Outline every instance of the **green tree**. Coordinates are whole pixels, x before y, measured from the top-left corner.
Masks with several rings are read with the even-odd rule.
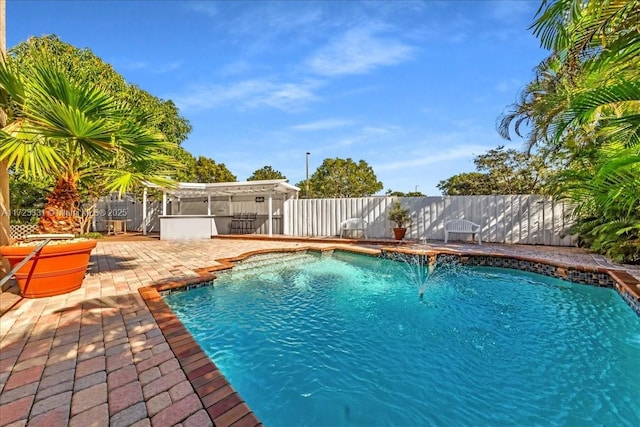
[[[214,160],[203,156],[199,156],[194,165],[194,181],[203,183],[228,182],[233,182],[237,181],[237,177],[229,171],[224,163],[217,164]]]
[[[191,130],[189,122],[180,115],[174,103],[157,98],[134,85],[127,84],[122,76],[88,49],[80,49],[63,42],[56,35],[34,37],[13,47],[9,53],[10,57],[22,67],[32,66],[36,60],[49,62],[78,82],[99,87],[119,102],[129,105],[129,120],[133,123],[144,123],[151,131],[161,132],[170,143],[161,149],[161,153],[175,160],[181,167],[166,170],[167,174],[178,181],[190,181],[194,174],[195,158],[179,145],[185,140]],[[108,192],[103,186],[103,181],[94,179],[93,165],[80,168],[78,187],[83,204],[82,228],[88,231],[98,199]],[[9,177],[12,181],[20,178],[19,174],[24,173],[23,168],[19,168]],[[142,188],[134,184],[131,190],[138,194],[142,194]],[[37,185],[32,191],[38,191]]]
[[[190,153],[181,147],[177,147],[170,150],[168,153],[173,159],[181,165],[181,168],[173,172],[171,175],[177,182],[196,182],[196,158]]]
[[[497,194],[537,194],[542,191],[546,176],[549,172],[549,167],[540,156],[526,153],[511,149],[505,150],[503,145],[490,150],[483,154],[476,156],[474,160],[477,171],[475,172],[457,174],[445,180],[440,181],[436,186],[446,195],[474,195]]]
[[[254,171],[252,175],[246,181],[264,180],[287,179],[282,173],[274,169],[271,166],[267,165],[263,167]]]
[[[490,178],[487,174],[479,172],[466,172],[464,173],[457,174],[445,180],[441,180],[437,185],[437,188],[441,191],[443,195],[453,196],[460,195],[474,195],[497,194],[492,191],[494,187]]]
[[[172,146],[156,129],[134,119],[137,115],[130,105],[121,103],[103,89],[86,81],[77,80],[46,54],[25,65],[9,57],[6,62],[0,64],[0,91],[4,94],[1,109],[10,112],[6,125],[0,131],[0,160],[7,160],[10,167],[19,167],[33,177],[55,176],[56,182],[39,223],[42,232],[77,232],[79,227],[78,210],[79,202],[78,181],[83,178],[98,182],[105,190],[123,192],[145,180],[170,187],[173,183],[165,178],[169,171],[180,166],[162,153]]]
[[[185,167],[177,169],[170,174],[176,181],[188,181],[189,173],[196,159],[179,145],[186,139],[192,128],[187,119],[180,116],[177,108],[172,100],[163,100],[154,96],[134,85],[130,84],[109,64],[104,62],[89,49],[80,49],[62,41],[55,35],[32,37],[10,49],[9,56],[17,63],[24,67],[29,66],[37,60],[45,60],[52,63],[76,81],[98,86],[113,98],[130,106],[131,118],[133,122],[143,123],[149,128],[162,133],[167,141],[172,142],[170,146],[164,148],[165,154],[182,162]]]
[[[518,134],[521,123],[527,123],[532,130],[528,136],[528,145],[542,148],[550,158],[560,159],[562,166],[551,181],[555,196],[569,198],[576,207],[577,230],[585,242],[597,251],[624,261],[640,261],[640,157],[637,150],[640,145],[640,36],[638,15],[640,0],[588,0],[543,1],[532,28],[544,47],[551,50],[550,56],[537,68],[536,79],[527,86],[520,99],[500,120],[500,130],[504,137],[510,137],[510,127]]]
[[[188,120],[180,116],[177,108],[172,100],[163,100],[154,96],[134,85],[128,84],[122,76],[109,64],[104,62],[89,49],[80,49],[62,41],[55,34],[41,37],[32,37],[10,49],[9,56],[21,66],[27,66],[35,61],[43,59],[55,64],[59,69],[78,81],[98,86],[117,100],[133,106],[131,113],[137,122],[142,122],[163,134],[168,141],[179,145],[186,139],[191,130]]]
[[[385,193],[385,195],[389,196],[400,197],[426,197],[426,195],[419,191],[413,191],[405,193],[400,191],[394,191],[390,189],[388,189]]]
[[[541,192],[542,185],[544,182],[544,177],[548,173],[548,169],[552,165],[545,164],[542,158],[534,154],[526,153],[513,149],[504,150],[504,146],[498,146],[497,148],[488,150],[487,153],[476,156],[474,163],[478,171],[488,175],[494,187],[494,194],[535,194]]]
[[[357,164],[350,158],[345,159],[335,158],[328,158],[323,161],[321,166],[313,173],[309,180],[310,197],[317,197],[336,198],[359,197],[369,196],[383,189],[383,185],[377,178],[372,168],[366,161],[360,160]],[[296,185],[301,188],[305,188],[305,181],[302,181]]]
[[[46,195],[50,193],[55,182],[49,177],[41,177],[37,179],[23,173],[16,173],[14,167],[13,170],[9,171],[9,184],[12,210],[11,221],[18,224],[29,223],[39,218],[40,213],[46,204]]]

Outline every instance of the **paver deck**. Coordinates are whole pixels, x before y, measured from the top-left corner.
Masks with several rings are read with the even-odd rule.
[[[183,326],[160,301],[144,300],[138,290],[157,283],[202,275],[202,267],[217,265],[215,260],[236,257],[248,252],[267,249],[335,246],[337,242],[256,240],[244,237],[240,239],[217,239],[209,241],[174,242],[153,240],[131,241],[99,241],[92,255],[90,269],[81,289],[64,295],[39,299],[20,299],[14,286],[0,295],[4,314],[0,318],[0,426],[165,426],[258,425],[259,421],[211,362],[199,349]],[[415,249],[438,248],[477,253],[503,253],[577,265],[622,269],[640,281],[640,268],[620,266],[576,248],[558,248],[486,244],[482,246],[452,243],[430,242],[426,245],[404,245]],[[363,242],[360,246],[373,248],[381,246]]]

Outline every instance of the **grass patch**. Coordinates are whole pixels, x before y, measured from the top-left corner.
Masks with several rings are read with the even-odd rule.
[[[86,233],[78,235],[77,237],[81,238],[94,239],[101,239],[105,237],[100,233],[98,232],[88,232],[90,233]]]

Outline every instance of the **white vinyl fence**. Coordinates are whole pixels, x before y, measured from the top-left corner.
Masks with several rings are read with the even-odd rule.
[[[387,212],[396,200],[410,210],[413,220],[407,232],[406,239],[444,240],[443,223],[449,219],[466,219],[482,225],[482,241],[501,243],[536,244],[552,246],[575,246],[575,237],[568,234],[567,230],[572,223],[569,218],[570,206],[543,196],[531,195],[489,195],[481,196],[403,197],[379,197],[328,199],[291,199],[274,206],[274,233],[295,236],[338,236],[340,223],[349,218],[362,218],[368,222],[367,235],[371,238],[392,238],[394,224],[387,219]],[[105,200],[99,203],[95,223],[97,232],[106,230],[104,219],[129,219],[127,228],[133,231],[142,229],[142,202],[132,200]],[[149,201],[148,206],[148,232],[159,231],[159,216],[162,212],[161,201]],[[220,200],[214,205],[216,214],[227,214],[232,211],[259,210],[254,205],[245,207],[241,201],[231,203]],[[200,213],[207,206],[201,201],[184,200],[180,210],[182,214]],[[265,225],[258,227],[257,233],[266,233]],[[170,206],[168,211],[175,214],[176,207]],[[463,235],[453,235],[453,238],[468,238]]]
[[[466,219],[481,225],[482,241],[500,243],[535,244],[554,246],[575,246],[575,236],[569,236],[567,229],[572,223],[568,216],[572,209],[566,203],[555,201],[547,197],[532,195],[488,195],[483,196],[403,197],[376,197],[341,199],[298,199],[285,201],[284,210],[284,234],[294,236],[337,236],[340,232],[339,227],[341,222],[349,218],[362,218],[369,222],[367,233],[369,238],[392,238],[394,224],[387,219],[387,212],[396,200],[400,201],[402,206],[410,210],[413,220],[407,232],[406,239],[444,240],[444,222],[450,219]],[[467,238],[463,235],[453,235],[453,238]]]

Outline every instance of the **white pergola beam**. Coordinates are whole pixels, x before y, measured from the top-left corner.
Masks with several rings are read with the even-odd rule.
[[[207,216],[213,216],[212,207],[212,197],[226,197],[229,204],[229,210],[228,214],[233,215],[233,196],[268,196],[268,236],[273,237],[273,195],[282,195],[283,200],[290,198],[298,198],[299,188],[288,183],[283,179],[278,180],[271,180],[236,182],[220,183],[179,183],[171,188],[164,188],[155,184],[147,183],[147,187],[156,188],[161,188],[163,192],[162,207],[162,217],[167,216],[168,195],[179,203],[176,215],[182,215],[181,198],[187,199],[207,196]],[[147,219],[147,213],[143,204],[143,214],[144,218],[143,231],[146,235]],[[174,216],[173,209],[169,216]]]

